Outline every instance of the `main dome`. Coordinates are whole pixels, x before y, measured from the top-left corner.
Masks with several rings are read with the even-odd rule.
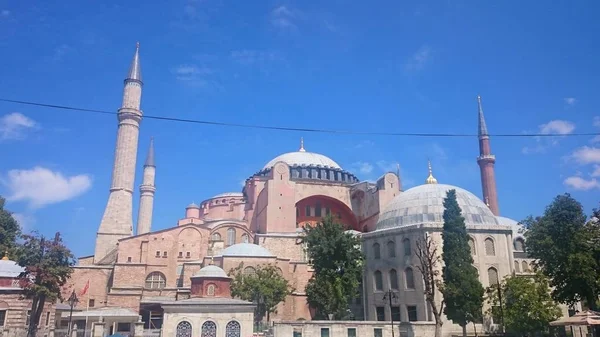
[[[447,191],[454,189],[456,192],[456,197],[466,224],[469,225],[498,225],[500,224],[487,205],[476,196],[470,192],[455,186],[443,184],[426,184],[411,188],[395,197],[380,215],[379,220],[376,226],[377,230],[397,227],[401,227],[424,223],[443,223],[443,214],[444,210],[443,201],[446,196]]]
[[[302,138],[301,140],[300,149],[295,152],[289,152],[278,156],[267,163],[263,168],[263,170],[272,168],[277,162],[284,162],[290,166],[316,166],[327,167],[337,169],[341,169],[341,167],[334,161],[328,157],[321,154],[311,152],[307,152],[304,148],[304,143]]]

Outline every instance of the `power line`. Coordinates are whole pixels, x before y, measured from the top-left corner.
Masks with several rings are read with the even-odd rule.
[[[406,133],[378,132],[326,129],[302,128],[260,125],[231,123],[202,120],[168,117],[143,114],[143,118],[148,119],[177,122],[218,126],[260,129],[284,131],[305,132],[339,134],[369,135],[380,136],[436,137],[477,137],[477,134],[445,133]],[[40,103],[36,102],[16,100],[0,98],[2,102],[51,108],[55,109],[76,111],[100,114],[109,115],[118,115],[118,112],[95,109],[83,108],[53,104]],[[490,136],[497,137],[555,137],[559,136],[564,137],[600,136],[600,132],[595,133],[548,134],[531,133],[513,134],[490,134]]]

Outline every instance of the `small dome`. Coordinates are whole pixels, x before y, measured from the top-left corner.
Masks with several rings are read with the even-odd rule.
[[[202,268],[195,274],[191,277],[197,278],[201,278],[199,277],[206,278],[228,278],[228,276],[225,271],[221,268],[217,266],[213,265],[209,265],[207,266]]]
[[[443,201],[446,196],[447,191],[454,189],[456,192],[457,201],[461,209],[462,216],[464,217],[466,225],[496,225],[500,224],[487,205],[477,197],[470,192],[455,186],[443,184],[426,184],[411,188],[395,197],[388,205],[381,214],[377,226],[377,230],[426,223],[443,223],[443,214],[444,210]]]
[[[7,259],[3,259],[1,260],[0,261],[0,277],[14,278],[18,277],[21,273],[25,271],[25,268],[22,267],[15,262]]]
[[[225,192],[227,193],[222,193],[214,196],[210,199],[218,198],[229,197],[242,197],[244,196],[243,193],[239,192]]]
[[[192,203],[190,204],[185,208],[199,208],[199,206],[194,203]]]
[[[263,247],[255,244],[249,243],[240,243],[228,247],[221,251],[221,256],[225,257],[227,256],[234,257],[275,257],[270,251]]]

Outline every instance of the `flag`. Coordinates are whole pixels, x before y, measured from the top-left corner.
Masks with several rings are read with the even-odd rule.
[[[89,280],[88,280],[85,286],[80,294],[80,296],[82,296],[86,294],[89,288],[90,282]]]

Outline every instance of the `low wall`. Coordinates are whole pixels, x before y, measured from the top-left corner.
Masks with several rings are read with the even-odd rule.
[[[387,337],[392,337],[392,329],[393,327],[395,337],[429,337],[434,336],[435,326],[434,322],[414,322],[398,323],[393,326],[389,323],[378,321],[273,321],[273,337],[303,337],[326,336],[325,331],[329,332],[328,336],[351,336],[351,330],[355,332],[355,336],[359,337],[364,336]]]

